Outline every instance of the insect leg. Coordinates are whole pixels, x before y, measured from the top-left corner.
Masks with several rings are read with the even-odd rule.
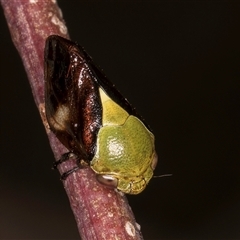
[[[66,152],[68,153],[64,153],[59,160],[55,161],[54,160],[53,167],[51,168],[56,169],[58,165],[66,161],[70,158],[74,156],[75,155],[71,152]]]
[[[81,168],[78,166],[77,166],[75,167],[74,168],[67,171],[62,174],[60,178],[62,180],[66,180],[67,177],[74,172],[75,172],[79,169]]]
[[[77,161],[77,162],[79,165],[63,173],[60,178],[61,180],[65,180],[68,176],[79,169],[89,166],[89,164],[82,160],[83,161],[79,161],[79,157],[75,155],[75,154],[71,152],[66,152],[68,153],[64,153],[59,160],[55,161],[53,164],[53,169],[56,169],[58,165],[68,160],[70,159],[68,158],[75,157]]]

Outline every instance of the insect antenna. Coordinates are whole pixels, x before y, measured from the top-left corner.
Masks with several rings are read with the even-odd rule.
[[[157,178],[166,177],[170,177],[174,174],[165,174],[161,175],[153,176],[153,178]]]

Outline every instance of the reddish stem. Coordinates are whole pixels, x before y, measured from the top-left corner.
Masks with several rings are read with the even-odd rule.
[[[124,195],[116,191],[105,188],[96,181],[95,175],[90,168],[85,168],[70,175],[63,183],[69,199],[78,227],[82,239],[143,239],[131,210]],[[50,1],[36,0],[0,0],[3,8],[12,37],[12,39],[23,61],[31,86],[35,101],[46,126],[44,106],[44,81],[43,58],[43,53],[46,37],[52,34],[60,35],[66,38],[69,38],[67,30],[59,8],[55,0]],[[68,151],[56,138],[48,128],[46,128],[50,143],[56,159],[59,159],[61,155]],[[60,174],[77,165],[73,159],[64,163],[59,166]]]

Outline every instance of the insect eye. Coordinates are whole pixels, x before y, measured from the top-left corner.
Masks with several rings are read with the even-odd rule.
[[[97,180],[102,184],[108,187],[112,188],[116,188],[118,184],[118,180],[115,178],[109,175],[97,175]]]
[[[158,157],[155,151],[154,155],[153,160],[151,164],[151,168],[154,170],[156,167],[158,161]]]

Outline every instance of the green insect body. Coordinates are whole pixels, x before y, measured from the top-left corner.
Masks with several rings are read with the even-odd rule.
[[[80,169],[82,160],[89,165],[96,174],[98,181],[107,186],[115,188],[125,193],[133,194],[137,194],[143,191],[153,175],[153,171],[157,163],[157,156],[154,145],[154,136],[149,128],[123,96],[118,92],[110,81],[106,79],[105,75],[94,65],[91,59],[80,46],[68,40],[53,35],[47,39],[45,51],[45,79],[46,83],[45,87],[46,115],[50,128],[64,145],[73,153],[77,156],[79,160],[78,164]]]
[[[103,90],[100,89],[100,93],[103,109],[103,127],[99,130],[97,142],[97,148],[96,153],[91,162],[91,167],[97,174],[106,175],[114,179],[118,179],[117,188],[126,193],[136,194],[142,191],[153,175],[153,169],[151,168],[151,164],[155,157],[154,142],[154,136],[144,125],[139,119],[132,115],[130,115],[105,94]]]

